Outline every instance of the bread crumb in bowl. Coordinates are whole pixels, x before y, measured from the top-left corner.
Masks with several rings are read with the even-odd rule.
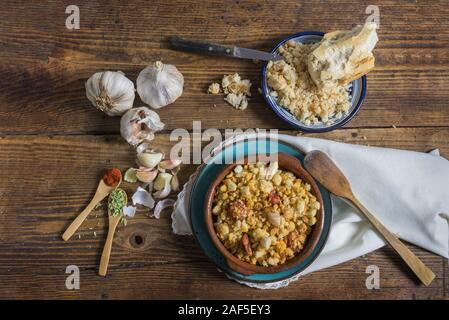
[[[279,48],[279,54],[284,56],[287,60],[270,61],[267,66],[267,84],[271,89],[270,96],[276,98],[278,104],[285,108],[295,117],[306,125],[313,125],[321,122],[329,126],[334,120],[342,118],[348,111],[351,105],[349,91],[349,85],[339,85],[323,88],[318,88],[312,80],[308,71],[307,60],[310,53],[316,48],[318,44],[302,44],[291,39]]]

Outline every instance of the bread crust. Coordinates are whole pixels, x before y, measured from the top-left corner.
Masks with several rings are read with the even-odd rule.
[[[375,23],[368,23],[363,26],[358,26],[351,30],[347,31],[335,31],[326,33],[317,48],[311,52],[308,58],[308,69],[312,79],[318,87],[323,87],[338,84],[346,84],[368,73],[374,68],[375,60],[372,52],[378,40]]]

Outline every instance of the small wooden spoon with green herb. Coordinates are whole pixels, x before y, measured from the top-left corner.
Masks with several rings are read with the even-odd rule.
[[[126,192],[123,189],[117,188],[110,193],[108,200],[108,214],[109,218],[108,221],[109,225],[107,239],[102,253],[99,270],[99,275],[104,276],[106,275],[110,257],[112,246],[113,238],[117,227],[120,221],[124,219],[123,213],[123,209],[126,205],[128,201]]]

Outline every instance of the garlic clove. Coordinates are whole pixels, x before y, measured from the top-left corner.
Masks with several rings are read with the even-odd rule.
[[[159,199],[167,197],[171,192],[171,187],[169,182],[168,184],[164,186],[164,188],[158,191],[153,194],[154,198],[158,198]]]
[[[137,155],[137,159],[139,164],[147,168],[155,168],[161,161],[163,157],[163,153],[151,152],[146,152],[138,154]]]
[[[171,187],[172,190],[176,192],[179,191],[180,187],[179,179],[178,178],[177,174],[174,174],[172,178],[170,183]]]
[[[157,169],[152,171],[137,171],[136,176],[138,180],[145,183],[149,183],[153,181],[156,177],[158,173]]]
[[[156,112],[151,110],[146,107],[140,107],[138,108],[134,108],[129,110],[122,116],[120,124],[120,131],[123,138],[130,144],[135,146],[147,141],[154,139],[154,133],[163,129],[165,124],[161,122],[159,116]]]
[[[182,161],[179,159],[171,160],[169,159],[165,159],[167,160],[163,160],[159,163],[158,168],[164,170],[171,170],[181,165]]]
[[[143,172],[147,172],[155,170],[153,169],[155,168],[150,168],[143,166],[139,166],[139,169],[138,170]]]
[[[281,218],[279,212],[271,212],[267,214],[267,215],[269,222],[275,226],[280,226],[281,222]]]
[[[137,182],[137,176],[136,176],[138,169],[132,168],[130,168],[125,172],[124,179],[126,182],[135,183]]]
[[[169,173],[168,173],[163,172],[159,173],[155,181],[154,180],[153,188],[158,191],[159,191],[165,188],[167,185],[170,186],[170,182],[173,176],[173,175]]]
[[[272,240],[270,236],[266,237],[264,237],[261,242],[261,244],[264,249],[269,249],[270,245],[271,247]]]
[[[274,162],[270,162],[268,167],[265,172],[265,179],[267,180],[271,180],[275,174],[276,174],[279,168],[278,162],[276,161],[272,161]]]
[[[111,116],[121,115],[132,108],[135,97],[135,88],[133,82],[127,78],[122,72],[106,71],[96,73],[88,79],[85,85],[87,97],[96,108]]]
[[[184,77],[174,65],[164,64],[160,61],[156,61],[153,66],[148,66],[139,73],[136,83],[137,85],[137,91],[142,101],[153,108],[157,109],[172,103],[180,97],[183,93]]]

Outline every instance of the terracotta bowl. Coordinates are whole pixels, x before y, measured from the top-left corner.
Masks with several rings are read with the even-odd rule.
[[[311,193],[315,195],[321,206],[316,215],[317,221],[307,239],[303,249],[295,256],[281,265],[277,266],[271,266],[267,267],[250,264],[239,259],[227,250],[217,235],[213,223],[212,205],[215,191],[227,174],[231,172],[238,164],[232,164],[225,167],[212,183],[205,198],[205,203],[204,218],[208,233],[213,243],[226,260],[230,268],[239,273],[244,275],[275,273],[289,269],[301,263],[312,253],[320,238],[323,229],[324,221],[323,200],[318,187],[314,180],[310,175],[303,167],[299,159],[284,153],[279,153],[278,158],[279,168],[292,172],[296,176],[311,185]],[[243,162],[248,163],[246,157]]]

